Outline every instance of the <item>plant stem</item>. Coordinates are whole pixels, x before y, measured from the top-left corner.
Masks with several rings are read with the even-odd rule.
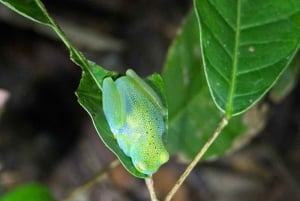
[[[104,168],[102,169],[91,178],[84,183],[78,187],[76,188],[67,195],[62,201],[70,201],[72,200],[79,195],[82,194],[97,183],[98,182],[102,180],[107,173],[109,169],[110,169],[114,168],[120,164],[119,160],[117,159],[116,159],[111,162]]]
[[[190,173],[194,168],[199,161],[206,152],[211,145],[216,139],[219,135],[224,127],[228,124],[228,119],[225,117],[224,116],[216,129],[213,134],[204,145],[197,155],[196,156],[183,173],[177,181],[171,190],[168,194],[165,199],[165,201],[170,201],[179,188],[185,180]]]
[[[146,184],[150,195],[151,201],[158,201],[157,197],[156,196],[155,189],[154,189],[152,176],[151,176],[147,178],[146,177],[145,182]]]

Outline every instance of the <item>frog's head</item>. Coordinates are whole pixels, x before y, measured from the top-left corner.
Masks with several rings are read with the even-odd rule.
[[[140,143],[140,146],[136,146],[134,150],[132,150],[131,154],[133,163],[137,170],[138,170],[142,173],[149,175],[151,175],[157,171],[160,166],[168,161],[169,157],[169,155],[164,146],[162,140],[159,140],[159,142],[155,142]]]

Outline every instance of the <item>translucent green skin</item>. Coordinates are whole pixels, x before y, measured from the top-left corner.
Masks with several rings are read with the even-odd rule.
[[[152,88],[137,75],[132,70],[128,70],[124,76],[114,81],[110,78],[106,78],[103,83],[103,110],[111,130],[115,137],[120,147],[127,156],[131,157],[133,163],[137,170],[147,175],[151,175],[157,171],[157,169],[169,159],[169,155],[164,146],[163,141],[163,135],[166,131],[165,115],[167,110],[162,105],[160,99]]]

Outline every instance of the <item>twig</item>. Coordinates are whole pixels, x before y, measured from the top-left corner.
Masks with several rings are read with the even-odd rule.
[[[180,177],[171,190],[168,194],[165,199],[165,201],[170,201],[179,188],[196,165],[202,157],[206,152],[211,145],[216,139],[219,135],[224,127],[228,124],[228,121],[226,117],[223,117],[221,121],[216,129],[213,134],[204,145],[202,148],[193,160],[189,165],[184,172]]]
[[[147,178],[146,177],[145,182],[146,184],[150,195],[151,201],[158,201],[157,197],[156,196],[155,190],[154,189],[152,176]]]
[[[102,169],[95,175],[87,181],[78,187],[76,188],[71,192],[63,199],[60,201],[70,201],[72,200],[79,195],[82,194],[97,183],[98,182],[102,180],[107,173],[109,169],[110,169],[114,168],[120,164],[119,160],[117,159],[116,159],[111,162],[110,163],[109,165]]]

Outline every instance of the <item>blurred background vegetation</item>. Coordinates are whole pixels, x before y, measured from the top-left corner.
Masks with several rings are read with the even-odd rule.
[[[94,175],[115,158],[101,142],[88,116],[78,103],[74,94],[82,72],[69,59],[67,50],[50,29],[42,27],[24,18],[17,15],[0,5],[0,91],[0,195],[5,192],[23,183],[38,181],[46,185],[57,200],[64,198],[68,193]],[[262,128],[260,132],[252,132],[251,140],[234,152],[219,159],[200,164],[177,194],[174,200],[256,201],[260,200],[273,201],[300,201],[300,87],[299,82],[284,100],[275,100],[269,95],[256,107],[251,112],[244,121],[250,121],[250,129],[256,131]],[[141,0],[137,1],[129,0],[93,0],[81,1],[77,0],[51,1],[43,1],[48,10],[74,44],[90,59],[109,69],[123,72],[128,68],[133,68],[140,74],[146,76],[153,72],[161,72],[167,50],[192,5],[192,0],[155,0],[151,1]],[[148,200],[148,194],[143,181],[132,177],[119,165],[118,167],[110,170],[107,177],[75,200],[99,201],[120,200]],[[163,198],[186,166],[181,156],[174,156],[168,164],[162,167],[154,177],[158,196]],[[4,100],[4,92],[9,95],[9,99]]]

